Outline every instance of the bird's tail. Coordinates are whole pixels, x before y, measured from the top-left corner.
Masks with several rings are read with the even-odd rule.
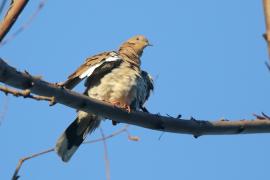
[[[86,138],[87,134],[92,132],[98,127],[100,123],[100,118],[99,120],[98,116],[89,114],[82,111],[78,111],[78,117],[74,120],[60,137],[57,141],[56,145],[55,150],[60,157],[65,162],[69,161],[72,156],[84,140]]]

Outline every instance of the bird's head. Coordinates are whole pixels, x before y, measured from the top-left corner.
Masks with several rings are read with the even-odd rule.
[[[141,56],[145,47],[150,46],[152,46],[149,42],[147,38],[145,36],[141,35],[136,35],[138,36],[135,36],[129,39],[121,45],[119,51],[126,49],[124,48],[129,48],[133,49],[138,56]]]

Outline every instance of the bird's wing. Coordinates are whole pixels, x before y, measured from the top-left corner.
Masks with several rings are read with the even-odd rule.
[[[116,52],[112,51],[113,52],[104,52],[86,59],[85,63],[80,66],[74,73],[69,76],[67,81],[64,82],[63,86],[68,89],[72,89],[85,78],[97,73],[97,69],[102,70],[104,71],[114,67],[122,61],[122,60],[118,55]]]
[[[146,94],[145,101],[149,98],[151,91],[155,90],[154,89],[154,84],[153,79],[150,74],[145,71],[142,70],[142,78],[144,79],[146,86]]]
[[[152,78],[150,74],[145,71],[141,71],[141,75],[143,82],[143,90],[141,90],[141,96],[139,96],[139,106],[142,111],[147,112],[149,111],[144,107],[144,104],[148,99],[150,95],[150,94],[154,89],[154,83]]]

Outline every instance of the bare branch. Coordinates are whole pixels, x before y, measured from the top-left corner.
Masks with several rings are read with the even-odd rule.
[[[5,39],[1,41],[0,46],[0,47],[5,45],[7,43],[12,40],[19,34],[29,27],[30,25],[40,12],[44,6],[47,0],[41,0],[33,14],[29,17],[27,21],[22,24],[14,33],[5,38]]]
[[[29,89],[28,89],[21,91],[20,91],[6,87],[2,86],[0,86],[0,91],[4,92],[6,95],[11,94],[15,96],[15,97],[19,97],[20,96],[26,98],[30,98],[40,101],[40,100],[49,101],[51,103],[55,102],[53,101],[55,100],[51,97],[39,96],[31,95],[31,93]]]
[[[0,25],[0,41],[1,43],[3,39],[10,29],[15,22],[22,11],[28,2],[28,0],[12,0],[9,8],[3,20]]]
[[[54,150],[54,148],[53,148],[37,153],[24,158],[20,159],[18,164],[13,175],[12,180],[17,180],[19,178],[18,173],[23,163],[27,160],[40,156],[46,154],[50,152],[53,152]]]
[[[96,100],[84,95],[57,86],[25,73],[17,71],[16,69],[10,66],[2,60],[0,60],[0,81],[8,85],[21,89],[29,89],[32,93],[43,96],[54,97],[55,102],[65,105],[69,107],[87,112],[96,114],[121,123],[131,124],[155,130],[186,134],[191,134],[195,137],[198,137],[202,135],[213,135],[236,134],[266,133],[270,133],[270,120],[267,118],[261,119],[232,121],[224,119],[216,121],[211,121],[195,120],[194,118],[188,119],[184,119],[162,116],[158,114],[151,114],[140,112],[133,112],[129,113],[110,104]]]
[[[20,159],[16,167],[15,171],[13,175],[12,180],[17,180],[19,178],[18,174],[23,164],[26,160],[31,160],[29,159],[35,158],[39,156],[44,155],[46,154],[54,151],[54,148],[50,148],[50,149],[45,150],[41,152],[37,153],[31,155]],[[128,125],[127,125],[122,128],[118,130],[107,136],[105,136],[105,135],[100,138],[84,142],[83,144],[87,144],[94,143],[107,140],[120,134],[127,131]]]

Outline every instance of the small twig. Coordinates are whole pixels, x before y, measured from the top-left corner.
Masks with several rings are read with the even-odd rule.
[[[141,139],[137,136],[135,136],[131,135],[129,131],[128,130],[127,128],[125,131],[127,133],[128,137],[129,140],[134,141],[138,141]]]
[[[12,0],[9,8],[3,20],[0,25],[0,41],[1,43],[3,39],[8,32],[11,28],[24,8],[28,2],[28,0]]]
[[[262,114],[266,119],[270,120],[270,118],[267,114],[266,115],[263,111]]]
[[[110,164],[108,154],[108,149],[105,137],[105,135],[101,127],[100,128],[100,132],[103,139],[102,142],[103,140],[104,151],[104,155],[106,174],[106,179],[109,180],[110,180]]]
[[[54,102],[54,98],[52,97],[39,96],[35,95],[31,95],[31,91],[28,89],[21,91],[20,91],[6,87],[2,86],[0,86],[0,91],[4,92],[6,95],[11,94],[15,96],[16,97],[22,96],[21,97],[34,99],[40,101],[40,100],[49,101],[50,103]]]
[[[12,178],[12,180],[16,180],[21,176],[18,176],[18,173],[21,167],[25,161],[39,156],[49,153],[54,151],[54,148],[53,148],[37,153],[24,158],[21,158],[18,163]]]
[[[264,113],[262,111],[261,115],[253,114],[257,119],[264,120],[270,120],[270,117]]]
[[[165,133],[166,132],[161,132],[160,136],[159,136],[158,140],[162,140],[161,139]]]
[[[128,129],[129,125],[125,125],[124,127],[118,130],[107,136],[103,138],[103,137],[97,139],[86,141],[82,144],[87,144],[94,143],[109,139],[120,134],[124,132],[127,132],[127,127]]]
[[[23,23],[19,29],[17,29],[14,33],[10,35],[4,40],[0,43],[0,47],[5,45],[7,43],[14,39],[14,38],[30,26],[33,21],[37,16],[43,8],[47,0],[41,0],[33,14],[29,17],[27,21]]]
[[[265,64],[268,70],[270,71],[270,66],[268,62],[266,60]]]
[[[54,151],[54,148],[51,148],[44,151],[37,153],[31,155],[20,159],[16,167],[15,171],[13,175],[12,180],[17,180],[19,178],[18,174],[24,162],[27,160],[38,157],[39,156],[44,155],[46,154]],[[103,136],[100,138],[84,142],[83,144],[87,144],[99,142],[109,139],[118,135],[126,131],[128,127],[128,125],[127,125],[122,128],[118,130],[107,136]]]

